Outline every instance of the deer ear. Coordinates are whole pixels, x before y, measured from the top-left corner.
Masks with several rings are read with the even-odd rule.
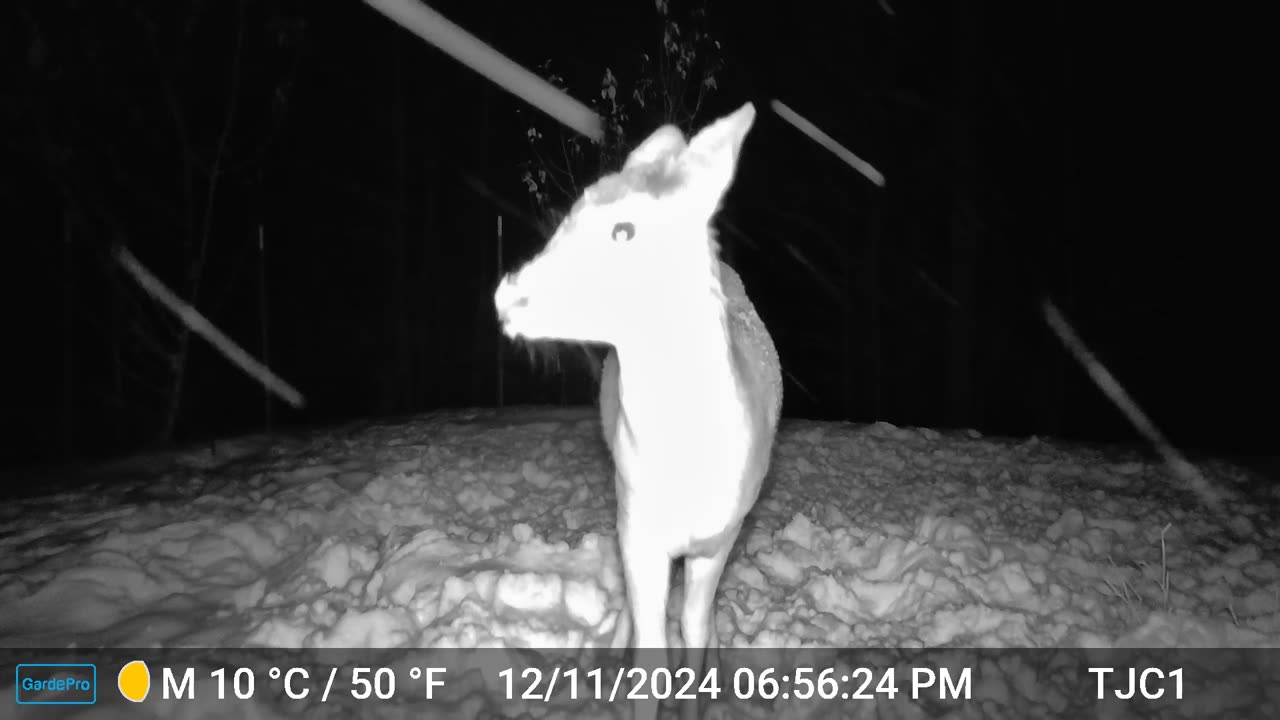
[[[747,103],[738,110],[713,122],[695,135],[680,156],[680,167],[687,181],[687,191],[695,194],[700,205],[706,205],[707,214],[714,212],[733,178],[742,144],[753,123],[756,113],[752,103]]]
[[[661,161],[665,161],[680,154],[686,147],[685,137],[675,125],[666,125],[655,131],[645,140],[631,152],[626,161],[623,169],[629,169],[637,166],[653,164]]]

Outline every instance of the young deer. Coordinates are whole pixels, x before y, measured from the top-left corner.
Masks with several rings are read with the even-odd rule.
[[[780,366],[773,343],[734,272],[718,259],[718,245],[708,225],[735,173],[738,154],[756,113],[750,103],[702,130],[687,142],[676,126],[661,127],[632,152],[620,172],[603,177],[585,191],[539,256],[502,280],[494,295],[497,312],[507,336],[605,343],[612,346],[601,374],[600,403],[604,436],[615,463],[618,533],[628,596],[633,647],[656,649],[649,661],[666,664],[666,614],[672,559],[685,558],[685,593],[681,624],[687,663],[701,682],[706,650],[718,651],[713,609],[717,585],[744,518],[756,500],[768,467],[782,400]],[[656,700],[636,704],[635,718],[657,717]],[[694,715],[697,707],[686,702],[683,714]]]

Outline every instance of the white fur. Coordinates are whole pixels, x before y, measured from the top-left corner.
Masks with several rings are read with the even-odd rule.
[[[538,257],[502,281],[495,293],[495,305],[507,335],[606,343],[612,346],[602,371],[600,398],[602,430],[614,459],[618,506],[618,534],[626,578],[633,646],[657,650],[644,664],[667,661],[666,613],[671,559],[685,558],[685,599],[680,621],[687,653],[685,665],[702,671],[707,648],[717,649],[713,600],[725,562],[767,471],[781,405],[781,371],[774,346],[735,272],[719,261],[709,222],[733,177],[741,145],[755,115],[749,104],[703,129],[687,143],[676,127],[663,126],[632,152],[621,172],[601,179],[587,191]],[[637,702],[635,718],[656,718],[657,703]],[[685,703],[682,714],[693,715],[697,706]]]

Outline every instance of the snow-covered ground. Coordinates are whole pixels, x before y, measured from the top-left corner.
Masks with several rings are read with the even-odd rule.
[[[454,412],[277,437],[234,439],[186,452],[115,464],[109,479],[3,505],[0,515],[0,647],[271,647],[275,648],[602,647],[612,643],[624,600],[615,541],[612,472],[593,410],[528,408]],[[1280,636],[1280,582],[1275,525],[1276,488],[1225,462],[1201,466],[1211,482],[1228,496],[1227,515],[1238,520],[1233,535],[1157,462],[1141,453],[919,429],[784,420],[770,478],[725,573],[718,597],[718,634],[724,647],[1273,647]],[[773,716],[846,716],[812,701]],[[1032,717],[1048,697],[1033,697],[1007,717]],[[461,703],[452,712],[503,714]],[[48,717],[21,706],[18,717]]]

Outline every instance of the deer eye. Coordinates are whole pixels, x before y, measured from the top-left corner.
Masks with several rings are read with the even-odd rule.
[[[613,227],[612,234],[613,241],[629,241],[635,236],[635,229],[633,223],[627,222],[619,222]]]

